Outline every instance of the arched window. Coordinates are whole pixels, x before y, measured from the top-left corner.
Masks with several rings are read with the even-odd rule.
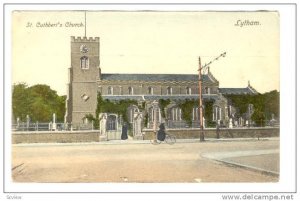
[[[109,95],[113,95],[113,87],[109,86],[108,89],[107,94]]]
[[[189,87],[186,88],[186,93],[187,95],[191,95],[191,88]]]
[[[167,95],[172,95],[172,88],[171,87],[167,87]]]
[[[148,87],[148,93],[149,95],[153,95],[153,87]]]
[[[134,91],[133,93],[133,87],[129,87],[128,89],[129,95],[133,95]]]
[[[88,69],[89,67],[89,61],[88,57],[84,56],[80,58],[80,63],[81,69]]]

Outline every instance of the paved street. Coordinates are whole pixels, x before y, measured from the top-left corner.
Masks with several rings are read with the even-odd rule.
[[[12,158],[13,162],[12,166],[13,178],[14,182],[135,182],[133,183],[142,182],[212,182],[274,182],[278,181],[278,175],[274,174],[268,174],[263,171],[255,171],[250,168],[246,168],[230,164],[230,162],[249,166],[268,171],[279,172],[279,140],[277,138],[264,140],[209,141],[202,143],[190,141],[183,142],[172,145],[165,144],[153,145],[143,141],[132,143],[129,141],[120,143],[116,142],[104,143],[68,144],[23,144],[13,145],[12,152]],[[224,159],[226,163],[220,162]]]
[[[265,173],[279,175],[279,149],[264,149],[262,150],[248,150],[221,152],[215,152],[205,153],[201,155],[204,156],[204,157],[219,161],[233,165],[246,168]]]

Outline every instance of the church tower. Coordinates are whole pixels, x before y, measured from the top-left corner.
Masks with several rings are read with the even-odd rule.
[[[69,69],[69,75],[68,94],[66,104],[67,104],[65,121],[69,123],[78,124],[83,122],[85,115],[91,114],[95,117],[95,113],[97,102],[97,81],[99,78],[100,67],[99,52],[100,47],[99,42],[99,37],[92,38],[82,37],[84,38],[79,37],[75,38],[73,35],[71,38],[71,66]]]

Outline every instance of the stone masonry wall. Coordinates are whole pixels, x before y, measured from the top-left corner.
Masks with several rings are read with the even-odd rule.
[[[102,95],[108,95],[108,87],[113,87],[113,95],[129,95],[129,91],[128,89],[129,87],[133,87],[134,94],[132,95],[147,95],[148,93],[148,88],[151,87],[153,88],[153,95],[167,95],[167,87],[172,87],[172,93],[173,95],[177,95],[181,94],[186,95],[186,88],[190,86],[192,94],[199,94],[198,83],[199,82],[172,82],[168,81],[164,82],[152,82],[142,81],[138,82],[124,81],[123,82],[117,81],[106,81],[98,80],[98,84],[101,89],[100,91]],[[216,86],[210,85],[212,86],[208,86],[211,88],[210,93],[213,94],[211,93],[218,94],[217,90],[218,86]],[[203,92],[205,95],[205,90],[203,86]]]
[[[49,132],[43,132],[39,131],[41,132],[13,132],[12,137],[12,142],[13,144],[24,143],[63,143],[82,142],[98,142],[99,140],[99,131],[75,131],[69,132],[65,131]]]
[[[25,143],[58,143],[95,142],[99,142],[99,131],[69,131],[43,132],[12,132],[12,144]],[[279,128],[251,128],[249,129],[220,129],[220,138],[254,138],[261,137],[259,138],[270,137],[279,137]],[[199,138],[200,134],[199,129],[168,129],[167,133],[175,135],[177,139],[192,139]],[[153,130],[147,129],[143,129],[144,135],[142,139],[147,140],[153,139],[154,135]],[[205,129],[205,138],[216,138],[216,129]]]
[[[248,128],[246,129],[220,129],[220,138],[253,138],[262,137],[260,138],[267,137],[279,137],[279,128]],[[199,138],[200,136],[200,130],[198,129],[168,129],[166,132],[173,135],[178,139],[188,139]],[[205,129],[204,132],[205,138],[216,138],[217,134],[215,129]],[[153,139],[154,134],[153,130],[148,129],[142,131],[146,134],[144,136],[144,140],[148,140]]]

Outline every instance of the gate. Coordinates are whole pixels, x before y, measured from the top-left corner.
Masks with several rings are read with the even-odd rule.
[[[108,116],[107,123],[107,131],[110,131],[117,130],[117,116],[113,114],[112,114]]]
[[[120,125],[119,119],[117,115],[118,114],[108,114],[107,119],[106,125],[107,139],[110,140],[120,140],[121,138],[121,129],[122,129]]]

